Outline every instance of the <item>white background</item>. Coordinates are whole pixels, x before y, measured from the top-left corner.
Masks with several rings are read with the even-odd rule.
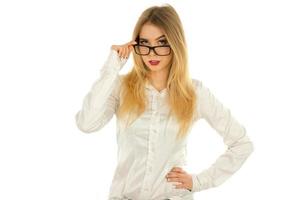
[[[122,44],[129,41],[135,24],[141,12],[150,6],[167,2],[174,6],[182,20],[189,48],[190,72],[193,78],[201,79],[224,105],[231,109],[232,114],[246,127],[248,135],[253,141],[255,150],[239,171],[219,187],[209,189],[195,194],[195,199],[215,200],[220,199],[242,200],[265,199],[299,199],[299,155],[300,149],[299,110],[300,27],[300,11],[299,1],[285,0],[261,0],[243,1],[239,0],[215,1],[106,1],[76,0],[23,1],[6,0],[0,2],[0,93],[0,200],[30,199],[35,200],[103,200],[107,198],[116,162],[117,148],[115,133],[115,117],[100,131],[90,134],[80,132],[75,123],[75,114],[81,107],[83,99],[98,76],[101,66],[107,58],[111,44]],[[188,165],[186,170],[191,173],[199,173],[210,165],[225,149],[222,139],[204,120],[200,120],[193,128],[188,143]],[[119,74],[123,74],[132,68],[130,59]]]

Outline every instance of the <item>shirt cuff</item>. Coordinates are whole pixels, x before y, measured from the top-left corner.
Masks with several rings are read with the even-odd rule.
[[[205,189],[210,188],[207,186],[211,185],[208,183],[210,183],[210,179],[206,176],[204,172],[203,172],[199,174],[191,174],[192,178],[193,185],[192,190],[192,192],[198,192]]]
[[[125,64],[127,62],[128,58],[127,59],[123,58],[120,58],[117,51],[112,49],[111,49],[108,57],[104,65],[103,64],[103,69],[101,70],[113,70],[120,71]]]
[[[191,174],[192,178],[193,185],[192,188],[192,192],[197,192],[201,190],[200,184],[197,178],[197,174]]]

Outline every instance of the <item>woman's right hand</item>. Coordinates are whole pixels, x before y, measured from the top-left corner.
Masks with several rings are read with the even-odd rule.
[[[111,49],[117,51],[120,58],[124,58],[126,59],[128,58],[130,54],[133,49],[133,45],[138,43],[135,41],[131,41],[127,43],[122,45],[113,45],[112,44]]]

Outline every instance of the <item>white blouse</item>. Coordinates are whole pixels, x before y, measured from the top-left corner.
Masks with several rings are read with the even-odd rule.
[[[184,168],[186,164],[186,138],[179,141],[174,140],[179,127],[174,118],[169,115],[169,107],[166,103],[167,92],[166,88],[160,91],[156,90],[148,81],[145,88],[147,97],[150,102],[145,111],[142,115],[127,126],[125,122],[116,118],[117,124],[118,163],[116,167],[114,176],[110,187],[109,200],[121,200],[125,199],[138,200],[161,200],[165,199],[180,200],[193,200],[193,194],[202,190],[217,186],[222,183],[237,171],[253,151],[253,144],[247,136],[245,128],[231,115],[230,110],[223,106],[210,91],[210,90],[203,85],[202,81],[192,79],[196,89],[197,99],[197,111],[193,121],[203,118],[220,134],[228,148],[210,167],[198,174],[192,174],[193,186],[192,191],[185,189],[176,189],[173,182],[168,182],[165,177],[168,172],[175,166]],[[120,95],[121,78],[125,75],[118,75],[119,72],[127,60],[119,58],[118,54],[115,50],[111,50],[107,59],[100,71],[100,76],[94,83],[89,92],[84,98],[82,108],[77,112],[75,117],[77,126],[82,132],[91,133],[99,130],[105,126],[113,116],[121,102]]]

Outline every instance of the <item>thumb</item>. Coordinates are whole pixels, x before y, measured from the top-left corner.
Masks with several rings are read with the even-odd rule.
[[[129,44],[133,45],[138,43],[135,41],[131,41]]]

